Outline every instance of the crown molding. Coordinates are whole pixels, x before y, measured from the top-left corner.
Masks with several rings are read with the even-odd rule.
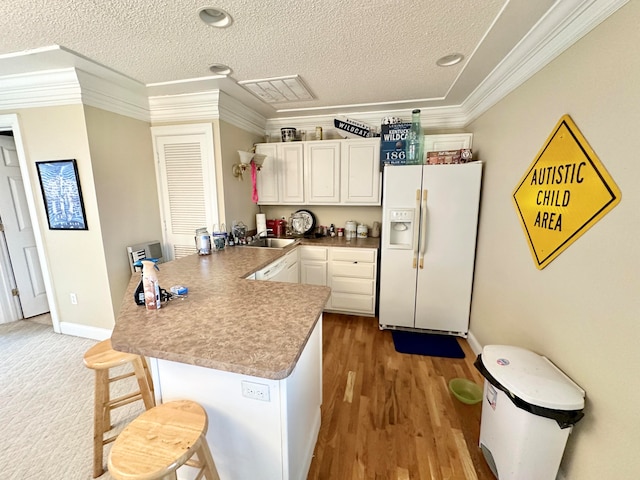
[[[75,104],[85,104],[152,123],[162,123],[221,119],[252,133],[261,134],[267,132],[278,135],[280,127],[295,126],[300,129],[313,130],[317,125],[332,131],[334,118],[346,117],[365,123],[378,126],[383,117],[394,116],[407,119],[409,109],[380,110],[372,112],[354,112],[316,115],[281,117],[268,119],[236,98],[219,89],[170,95],[149,96],[155,87],[147,86],[67,50],[58,47],[37,54],[63,56],[66,62],[76,62],[74,67],[55,69],[0,77],[0,110],[8,111],[25,108]],[[555,5],[475,90],[459,105],[444,107],[422,107],[422,125],[427,129],[449,129],[464,128],[528,79],[625,4],[629,0],[563,0]]]
[[[130,117],[149,122],[148,100],[140,84],[133,82],[129,85],[113,82],[102,77],[74,68],[40,71],[31,73],[0,77],[0,110],[9,110],[77,104],[85,104]]]
[[[222,91],[220,91],[219,107],[220,119],[232,124],[246,131],[259,135],[264,135],[266,128],[266,118],[252,109],[246,106],[238,100]]]
[[[147,122],[150,121],[149,103],[145,87],[137,82],[132,81],[126,82],[123,86],[122,82],[112,82],[100,76],[77,69],[76,71],[81,92],[82,98],[82,103],[115,113]]]
[[[463,103],[462,108],[466,116],[464,126],[469,124],[543,68],[617,10],[628,2],[628,0],[567,0],[557,3],[553,8],[503,60]]]
[[[208,91],[184,94],[153,96],[149,97],[149,103],[150,119],[152,123],[162,123],[219,119],[219,113],[218,109],[219,99],[219,90]]]
[[[264,135],[266,121],[264,117],[221,90],[216,89],[208,91],[185,94],[157,96],[149,97],[150,114],[152,123],[163,123],[180,121],[223,120],[249,132]]]
[[[0,77],[0,110],[13,110],[25,108],[55,106],[82,103],[81,91],[75,70],[71,68],[43,71],[26,74],[22,74]]]
[[[445,107],[421,107],[421,121],[423,128],[448,129],[464,128],[539,71],[630,0],[564,0],[557,3],[554,7],[527,35],[491,73],[460,105]],[[299,129],[308,130],[320,125],[324,129],[334,129],[333,120],[341,115],[322,114],[324,115],[282,117],[267,120],[267,133],[278,136],[280,128],[294,126]],[[406,109],[356,113],[348,113],[343,116],[368,124],[379,125],[382,118],[386,116],[393,116],[408,119],[409,108]]]

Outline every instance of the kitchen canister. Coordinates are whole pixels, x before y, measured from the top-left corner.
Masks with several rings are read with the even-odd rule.
[[[345,239],[348,241],[352,239],[356,238],[357,232],[357,226],[355,221],[347,221],[345,224],[344,231]]]
[[[361,224],[360,223],[357,227],[357,237],[360,238],[367,238],[368,234],[368,229],[367,225]]]
[[[296,138],[296,128],[288,127],[286,128],[281,128],[281,134],[282,142],[291,142],[295,140]]]

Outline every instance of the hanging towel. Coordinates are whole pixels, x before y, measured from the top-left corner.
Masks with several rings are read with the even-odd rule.
[[[251,168],[252,190],[252,201],[257,204],[258,202],[258,196],[256,180],[256,166],[254,162],[252,160],[251,164]]]

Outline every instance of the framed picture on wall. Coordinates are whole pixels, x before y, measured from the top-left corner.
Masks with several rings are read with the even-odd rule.
[[[47,214],[48,223],[51,230],[88,230],[78,173],[76,159],[60,160],[36,162],[39,179]]]

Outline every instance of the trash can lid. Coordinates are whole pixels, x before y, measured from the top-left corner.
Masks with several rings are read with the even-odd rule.
[[[494,345],[488,345],[483,348],[482,355],[482,363],[489,373],[498,382],[514,395],[531,404],[551,409],[562,410],[579,410],[583,408],[585,392],[550,361],[545,357],[528,350],[514,346]]]

